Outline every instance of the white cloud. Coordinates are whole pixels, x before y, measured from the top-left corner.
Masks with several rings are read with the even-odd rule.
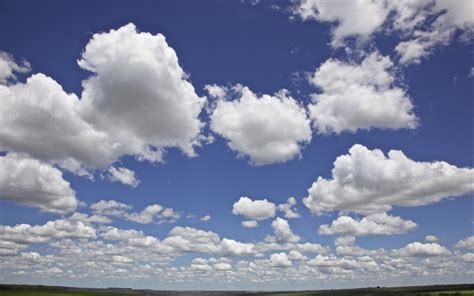
[[[430,242],[437,242],[439,240],[436,236],[432,235],[429,235],[425,236],[425,241]]]
[[[359,64],[348,63],[338,60],[330,59],[323,63],[309,79],[310,83],[319,88],[321,93],[313,95],[313,103],[308,105],[310,116],[317,131],[322,134],[334,133],[338,134],[344,131],[355,132],[360,129],[367,130],[374,128],[387,129],[416,128],[418,119],[413,113],[413,106],[409,97],[404,89],[393,85],[396,79],[393,70],[393,64],[389,57],[384,57],[375,52],[368,56]]]
[[[283,90],[272,96],[267,94],[259,96],[254,93],[247,87],[239,85],[233,87],[231,92],[225,88],[214,85],[207,87],[209,94],[217,96],[218,99],[210,117],[212,130],[228,140],[228,146],[242,156],[248,156],[252,165],[266,165],[274,163],[286,162],[301,154],[302,145],[310,142],[312,137],[310,123],[305,109]],[[229,98],[238,96],[234,101]]]
[[[221,252],[222,252],[224,256],[253,256],[257,254],[259,252],[257,252],[254,244],[250,243],[244,243],[236,241],[232,239],[223,238],[221,245]]]
[[[73,221],[80,221],[84,223],[93,223],[104,224],[108,224],[113,223],[111,219],[105,216],[97,215],[93,215],[89,216],[89,215],[82,213],[76,212],[71,216],[66,219]]]
[[[292,262],[289,259],[287,254],[282,252],[283,253],[277,253],[271,254],[270,259],[270,265],[274,267],[290,267],[292,266]]]
[[[19,224],[15,226],[10,226],[0,225],[0,235],[3,241],[7,241],[22,244],[28,244],[45,242],[53,238],[68,239],[94,239],[97,237],[94,228],[79,221],[72,221],[60,219],[60,220],[49,221],[43,225],[36,225],[32,226],[28,224]]]
[[[294,10],[294,13],[300,16],[303,20],[314,19],[318,21],[334,24],[332,31],[332,40],[331,45],[334,47],[339,47],[344,45],[344,39],[348,37],[358,37],[364,39],[368,39],[372,34],[380,29],[386,18],[388,13],[383,1],[360,0],[350,1],[336,1],[314,0],[300,0]]]
[[[206,222],[211,220],[211,215],[208,214],[200,218],[201,221]]]
[[[143,224],[147,224],[152,223],[155,216],[159,214],[163,209],[162,205],[157,204],[152,205],[148,206],[140,212],[138,213],[133,213],[126,215],[126,219],[135,222]]]
[[[78,63],[80,67],[93,73],[88,80],[83,81],[83,92],[80,100],[75,94],[67,94],[57,82],[41,73],[30,76],[25,84],[0,85],[0,150],[27,154],[33,158],[50,163],[54,163],[77,174],[92,177],[87,171],[93,168],[103,169],[118,160],[121,156],[128,155],[153,162],[161,160],[165,148],[177,147],[190,157],[195,155],[194,147],[201,144],[201,129],[204,125],[198,118],[206,99],[197,96],[191,83],[187,81],[187,75],[179,65],[175,51],[167,44],[164,36],[160,34],[139,33],[132,23],[116,30],[95,34],[86,46]],[[111,169],[112,179],[124,181],[135,187],[136,182],[129,172],[122,169]]]
[[[272,242],[295,243],[301,240],[301,238],[292,231],[287,220],[277,217],[272,223],[272,227],[274,231],[274,235],[272,236],[268,236],[265,241]]]
[[[5,156],[0,156],[0,199],[5,199],[13,201],[19,204],[39,208],[44,212],[59,213],[64,213],[72,211],[76,209],[78,204],[74,190],[71,189],[70,183],[63,179],[61,171],[51,165],[32,159],[9,153]]]
[[[108,176],[109,180],[113,182],[119,182],[123,184],[128,185],[132,187],[137,187],[140,182],[140,181],[137,177],[134,171],[131,170],[123,167],[120,167],[116,168],[112,166],[108,170],[109,175]]]
[[[470,236],[457,242],[455,246],[457,248],[474,249],[474,236]]]
[[[206,231],[193,228],[189,227],[185,227],[177,226],[171,230],[167,237],[163,241],[163,243],[179,251],[186,252],[196,252],[215,253],[219,250],[221,241],[218,235],[211,231]]]
[[[126,240],[134,238],[140,238],[144,237],[144,235],[142,231],[138,231],[134,229],[124,230],[125,229],[120,229],[110,226],[106,228],[105,228],[101,234],[100,235],[104,238],[108,240]]]
[[[83,82],[84,91],[82,95],[81,114],[98,129],[107,133],[110,137],[130,149],[130,154],[137,155],[142,159],[153,161],[161,160],[162,149],[166,147],[178,147],[189,156],[195,156],[193,146],[199,145],[199,136],[203,124],[198,117],[205,100],[196,95],[194,88],[186,79],[187,75],[180,66],[175,52],[167,43],[164,36],[160,34],[139,33],[133,24],[129,24],[116,30],[95,34],[86,46],[81,59],[77,62],[81,68],[93,72],[94,76]]]
[[[319,229],[319,234],[328,235],[347,235],[354,236],[385,235],[403,234],[416,229],[417,224],[410,220],[404,220],[399,217],[387,215],[386,213],[375,213],[377,214],[372,214],[365,217],[360,220],[356,220],[348,216],[340,216],[329,225],[321,225]]]
[[[400,254],[405,255],[403,256],[424,257],[439,256],[443,256],[451,254],[451,252],[443,246],[436,243],[426,243],[414,242],[409,244],[403,248],[399,250]]]
[[[296,200],[294,197],[290,197],[289,199],[288,197],[287,203],[281,204],[278,205],[278,210],[284,212],[284,217],[288,219],[298,218],[301,216],[297,213],[296,209],[292,208],[296,205]]]
[[[258,221],[254,220],[246,220],[241,222],[241,225],[246,228],[254,228],[258,226]]]
[[[102,200],[96,203],[95,203],[90,206],[94,213],[100,215],[118,217],[124,217],[127,213],[128,211],[132,209],[133,208],[129,205],[115,201],[116,200]]]
[[[474,186],[472,182],[474,175],[474,170],[470,168],[459,168],[442,161],[432,162],[417,162],[407,158],[400,150],[391,150],[386,157],[382,151],[377,149],[370,150],[364,146],[357,144],[349,149],[349,154],[339,156],[334,163],[331,180],[319,177],[308,190],[308,196],[303,199],[304,204],[314,213],[320,213],[335,210],[350,211],[362,213],[387,212],[394,206],[412,207],[426,205],[438,202],[448,197],[461,196],[474,190]]]
[[[16,77],[15,73],[26,73],[31,71],[31,67],[29,63],[24,60],[20,63],[17,63],[12,55],[2,51],[0,51],[0,84],[6,84],[10,81],[15,81]]]
[[[267,201],[266,199],[262,200],[252,200],[247,197],[241,197],[238,201],[233,204],[233,208],[232,213],[235,215],[241,215],[248,219],[253,220],[264,220],[275,216],[276,208],[275,204]],[[254,223],[248,224],[250,225]]]

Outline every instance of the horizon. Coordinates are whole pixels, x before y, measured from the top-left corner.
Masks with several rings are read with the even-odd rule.
[[[245,287],[244,291],[294,291],[375,287],[389,287],[473,283],[474,268],[474,124],[472,42],[474,1],[427,0],[400,2],[297,0],[110,1],[6,0],[0,2],[0,273],[0,282],[87,287],[125,287],[135,289],[195,291],[237,291],[235,287]]]

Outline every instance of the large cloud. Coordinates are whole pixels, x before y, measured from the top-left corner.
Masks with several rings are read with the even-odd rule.
[[[227,139],[229,147],[243,156],[248,156],[252,165],[264,165],[281,162],[285,162],[292,159],[300,154],[303,145],[310,142],[311,136],[310,122],[307,117],[305,109],[284,91],[271,95],[266,95],[259,96],[252,92],[249,88],[238,85],[230,89],[214,85],[206,88],[210,95],[219,98],[211,115],[211,126],[212,130]],[[229,100],[233,96],[238,96],[237,100]]]
[[[252,200],[247,197],[241,197],[238,201],[233,204],[233,208],[232,213],[235,215],[241,215],[248,219],[253,220],[264,220],[275,216],[276,208],[275,204],[267,201],[266,199],[262,200]]]
[[[436,243],[426,243],[414,242],[409,244],[403,248],[399,250],[400,254],[406,256],[421,257],[444,256],[449,255],[451,252],[446,248]]]
[[[43,163],[37,160],[20,156],[15,154],[8,154],[5,156],[0,157],[0,199],[7,199],[23,205],[40,208],[43,212],[59,213],[63,213],[75,210],[78,204],[75,193],[70,187],[70,183],[64,180],[61,171],[51,165]]]
[[[370,150],[364,146],[358,144],[349,149],[349,153],[338,157],[334,163],[331,180],[320,177],[312,185],[308,192],[308,196],[303,199],[304,204],[314,213],[320,213],[335,210],[352,211],[362,213],[385,212],[396,206],[415,207],[435,203],[445,198],[464,195],[474,190],[474,185],[472,181],[474,176],[474,169],[468,168],[459,168],[444,162],[416,162],[406,157],[402,151],[390,150],[387,158],[381,150]]]
[[[308,106],[311,119],[314,120],[314,125],[318,132],[323,134],[334,133],[338,134],[344,131],[354,132],[360,129],[380,128],[385,129],[415,128],[417,124],[417,119],[413,112],[413,106],[408,95],[402,88],[394,86],[395,78],[392,68],[393,64],[390,59],[374,52],[363,60],[360,64],[347,63],[339,60],[329,59],[320,66],[310,79],[310,83],[320,88],[321,93],[313,95],[313,103]]]
[[[105,168],[124,155],[132,155],[141,160],[160,161],[165,147],[177,147],[190,156],[195,155],[194,146],[200,144],[200,134],[203,123],[198,119],[205,99],[197,96],[192,85],[187,80],[187,76],[180,66],[175,52],[167,43],[164,36],[160,34],[138,33],[133,23],[105,33],[95,34],[87,45],[78,63],[81,68],[94,72],[92,76],[83,82],[83,91],[81,99],[73,94],[67,94],[57,82],[43,74],[32,75],[24,84],[0,85],[0,150],[27,154],[42,161],[57,163],[64,168],[85,176],[85,168]],[[111,174],[118,180],[117,171],[112,170]],[[130,185],[136,185],[136,181],[130,180]]]
[[[336,234],[341,235],[359,236],[378,235],[387,235],[402,234],[410,231],[416,229],[417,224],[409,220],[403,220],[402,218],[388,215],[385,213],[379,213],[375,214],[372,214],[365,217],[360,220],[355,220],[354,218],[347,216],[340,216],[329,225],[321,225],[318,233],[326,235],[332,235]]]

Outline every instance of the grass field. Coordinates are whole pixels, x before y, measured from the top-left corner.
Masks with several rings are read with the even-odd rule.
[[[136,296],[140,295],[157,296],[202,296],[206,295],[219,296],[251,296],[253,295],[272,296],[370,296],[444,296],[449,295],[453,296],[458,295],[465,296],[470,295],[474,296],[474,284],[456,285],[446,285],[388,288],[368,288],[337,290],[306,291],[294,292],[254,292],[232,291],[221,292],[191,291],[166,291],[138,290],[124,289],[120,290],[114,289],[85,289],[62,287],[40,286],[16,285],[0,285],[0,296],[113,296]]]

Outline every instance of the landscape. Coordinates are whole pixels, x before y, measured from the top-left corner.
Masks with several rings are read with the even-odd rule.
[[[133,295],[410,295],[415,296],[474,295],[474,0],[17,0],[0,0],[0,296]]]

